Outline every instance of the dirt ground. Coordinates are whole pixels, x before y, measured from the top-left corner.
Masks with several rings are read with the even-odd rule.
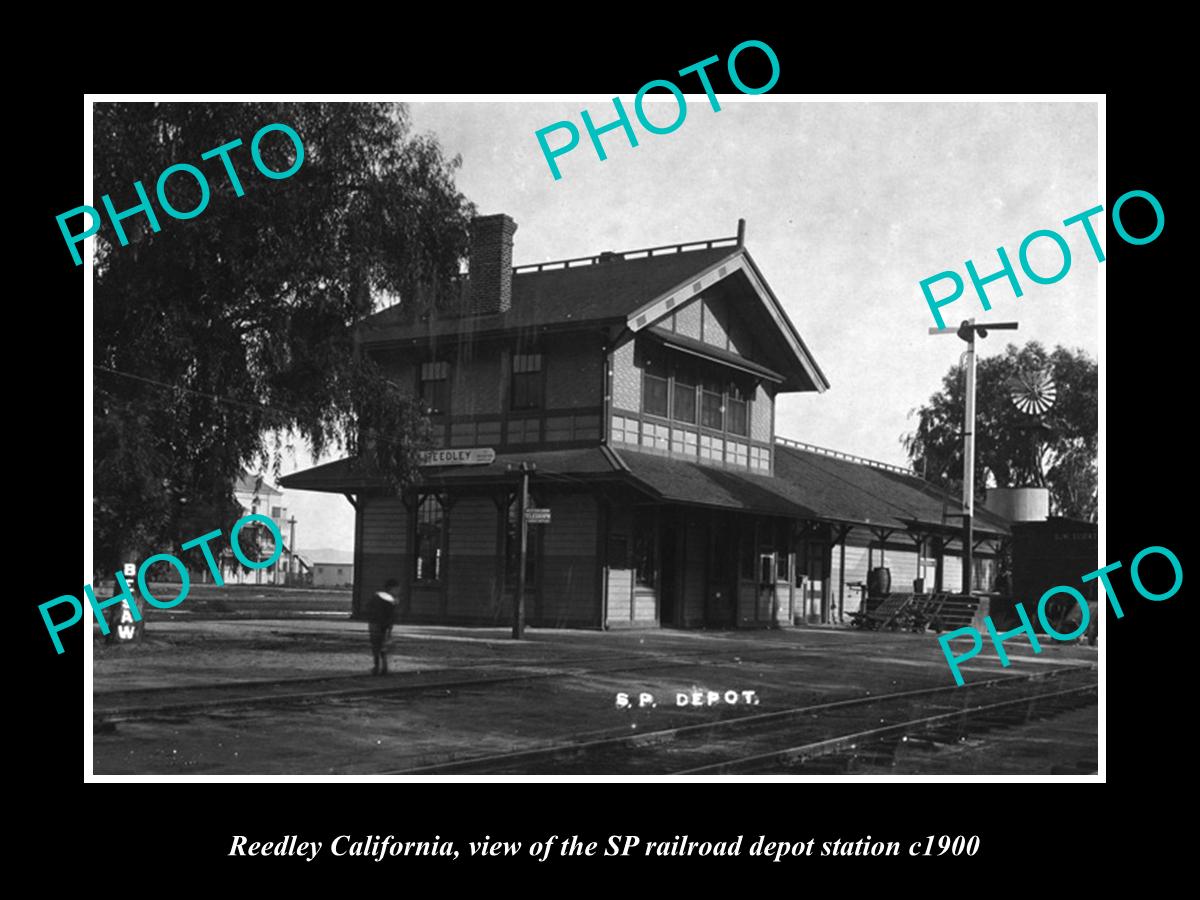
[[[349,621],[340,594],[306,597],[284,618],[244,618],[260,600],[239,598],[222,613],[149,611],[143,644],[116,646],[94,641],[94,771],[98,774],[360,774],[399,770],[487,753],[507,752],[580,737],[625,734],[871,694],[954,684],[936,636],[809,628],[757,631],[680,631],[598,632],[532,629],[518,642],[506,630],[397,625],[391,644],[391,675],[372,678],[365,624]],[[1046,724],[1029,725],[1028,741],[990,741],[973,755],[961,751],[904,761],[915,772],[1041,772],[1095,757],[1094,717],[1069,724],[1076,738],[1062,761],[1049,752]],[[1010,668],[1002,669],[991,647],[962,668],[967,681],[1097,662],[1095,648],[1046,642],[1036,656],[1028,645],[1009,643]],[[271,607],[288,602],[272,596]]]

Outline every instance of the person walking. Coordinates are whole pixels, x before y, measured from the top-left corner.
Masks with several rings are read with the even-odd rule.
[[[388,670],[387,663],[387,644],[392,630],[394,615],[397,605],[398,580],[390,579],[384,585],[382,590],[373,595],[368,601],[366,611],[370,642],[374,660],[373,675],[386,675]]]

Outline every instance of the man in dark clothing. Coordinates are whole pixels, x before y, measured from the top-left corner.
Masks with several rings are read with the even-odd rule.
[[[369,629],[370,642],[374,660],[373,675],[387,674],[387,643],[391,633],[397,601],[396,595],[400,583],[394,579],[389,579],[384,585],[384,589],[378,592],[368,600],[365,611]]]

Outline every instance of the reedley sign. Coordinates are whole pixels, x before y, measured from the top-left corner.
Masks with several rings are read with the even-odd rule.
[[[494,462],[496,454],[493,448],[472,448],[468,449],[441,449],[426,452],[420,455],[421,466],[481,465],[485,465]]]

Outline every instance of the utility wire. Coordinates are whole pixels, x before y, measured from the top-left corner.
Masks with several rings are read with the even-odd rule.
[[[93,363],[93,369],[162,388],[188,394],[216,402],[260,412],[269,412],[285,418],[300,418],[302,414],[297,411],[265,404],[256,404],[219,394],[197,390],[179,385],[174,385],[149,378],[114,369]],[[372,429],[364,429],[361,433],[382,443],[394,446],[407,446],[406,442],[382,434]]]

